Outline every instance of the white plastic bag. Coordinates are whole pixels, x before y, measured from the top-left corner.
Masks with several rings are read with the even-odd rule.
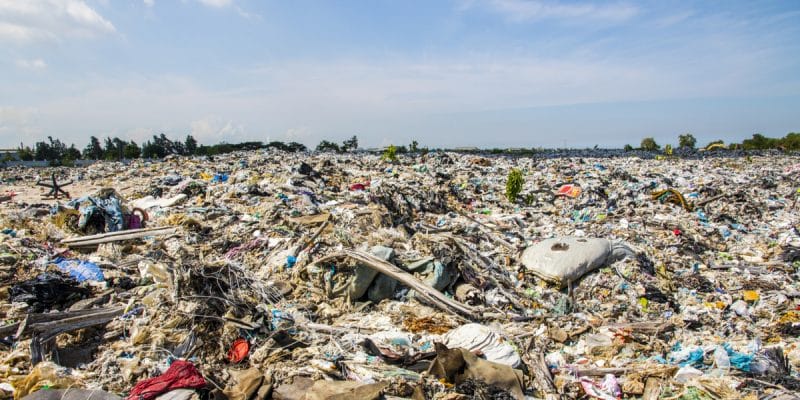
[[[504,340],[501,335],[490,328],[476,323],[469,323],[461,326],[448,332],[442,336],[442,343],[449,348],[463,348],[473,352],[477,350],[481,352],[487,360],[513,367],[520,366],[521,360],[514,347]]]

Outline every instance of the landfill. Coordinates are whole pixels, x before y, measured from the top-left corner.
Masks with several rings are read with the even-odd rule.
[[[205,157],[170,157],[162,161],[101,162],[78,168],[0,169],[4,195],[0,210],[0,399],[449,399],[796,399],[800,390],[800,210],[800,158],[790,155],[751,155],[731,157],[520,157],[442,152],[402,154],[392,161],[371,153],[288,153],[271,149]],[[518,196],[508,196],[505,183],[512,168],[522,172],[524,183]],[[40,181],[70,182],[69,197],[35,184]]]

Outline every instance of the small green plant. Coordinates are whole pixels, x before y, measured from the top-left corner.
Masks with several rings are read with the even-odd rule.
[[[537,200],[537,196],[533,193],[527,193],[529,194],[525,195],[524,200],[525,205],[530,206],[534,205],[538,199]]]
[[[393,145],[389,145],[384,152],[381,157],[382,160],[391,162],[393,163],[397,161],[397,147]]]
[[[518,197],[522,189],[524,182],[523,176],[521,171],[515,168],[512,168],[507,177],[506,188],[506,197],[510,202],[514,203]]]

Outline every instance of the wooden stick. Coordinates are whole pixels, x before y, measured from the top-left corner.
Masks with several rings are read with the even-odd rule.
[[[540,392],[544,394],[546,400],[557,400],[561,397],[558,394],[552,378],[552,376],[546,364],[544,357],[542,353],[538,353],[531,356],[531,372],[534,379],[533,384]]]
[[[459,214],[474,222],[478,224],[481,229],[486,235],[490,240],[507,248],[515,253],[519,251],[515,246],[508,242],[496,236],[489,232],[483,231],[483,229],[492,230],[492,229],[483,223],[472,217],[464,212],[460,210],[456,210]]]
[[[116,307],[97,310],[83,310],[76,312],[70,312],[46,314],[36,314],[28,315],[22,325],[16,323],[19,327],[16,337],[17,341],[30,332],[32,338],[30,346],[31,362],[34,365],[41,361],[45,355],[55,351],[55,339],[58,334],[109,322],[124,312],[124,307]],[[5,331],[15,324],[2,327]]]
[[[157,227],[145,228],[126,230],[85,236],[64,239],[59,243],[65,244],[75,242],[80,242],[94,239],[98,239],[111,237],[138,233],[143,232],[149,232],[165,230],[171,229],[175,229],[175,227],[166,226],[162,227]]]
[[[173,227],[160,230],[141,231],[139,232],[114,235],[106,237],[81,241],[61,242],[69,247],[76,247],[96,245],[106,243],[128,240],[157,235],[166,235],[175,233],[178,229]]]
[[[39,323],[29,324],[29,330],[40,336],[40,340],[45,341],[49,340],[61,333],[101,324],[109,322],[124,312],[124,307],[118,307],[109,309],[93,310],[95,313],[73,317],[64,318],[59,320]]]
[[[675,328],[674,324],[666,321],[655,321],[651,322],[645,322],[625,323],[605,325],[606,327],[614,329],[626,329],[634,332],[638,332],[654,334],[668,331]]]
[[[574,371],[577,376],[604,376],[608,374],[619,375],[628,373],[631,370],[628,368],[587,368],[583,369],[577,369]]]
[[[456,314],[461,314],[469,317],[472,319],[479,319],[478,313],[470,307],[460,303],[445,296],[440,292],[427,285],[409,273],[404,271],[392,264],[370,254],[360,251],[346,249],[342,251],[318,260],[310,265],[314,265],[338,258],[347,257],[351,258],[359,262],[404,284],[414,290],[421,296],[440,309]]]
[[[371,329],[355,327],[337,327],[323,324],[315,323],[308,323],[302,326],[314,331],[323,332],[331,334],[336,334],[359,333],[370,334],[375,333],[375,330]]]
[[[321,234],[330,224],[330,220],[326,220],[314,234],[307,240],[301,239],[300,243],[292,252],[292,256],[297,257],[300,252],[305,248],[314,243]]]
[[[96,309],[83,310],[69,311],[57,313],[43,313],[27,314],[25,318],[22,321],[2,326],[0,326],[0,337],[4,337],[16,332],[15,337],[20,338],[27,333],[26,331],[29,325],[38,324],[54,321],[66,318],[71,318],[93,314],[98,312],[97,308]]]

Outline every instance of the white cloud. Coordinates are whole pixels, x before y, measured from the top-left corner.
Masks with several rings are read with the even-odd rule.
[[[140,142],[155,133],[163,132],[173,138],[181,138],[190,132],[202,143],[232,142],[246,140],[296,140],[312,146],[321,139],[338,140],[357,133],[366,146],[377,145],[382,137],[404,140],[400,135],[420,135],[429,133],[441,143],[446,141],[430,126],[439,127],[442,133],[462,128],[451,115],[588,103],[636,102],[708,97],[789,96],[798,94],[797,80],[779,84],[763,81],[765,60],[770,58],[743,49],[751,48],[751,42],[728,40],[725,48],[696,57],[710,45],[699,41],[683,43],[680,53],[660,51],[621,57],[580,54],[548,59],[523,55],[491,54],[429,58],[422,62],[413,59],[386,57],[382,60],[352,59],[334,59],[327,62],[283,62],[246,69],[226,70],[226,89],[215,89],[201,77],[123,75],[104,78],[85,78],[77,82],[58,84],[25,99],[26,104],[37,104],[44,132],[57,132],[62,140],[82,146],[88,136],[126,135]],[[7,91],[24,93],[27,85],[11,83]],[[2,140],[11,145],[18,143],[18,137],[10,133]],[[426,125],[426,118],[443,115],[437,125]],[[682,65],[689,55],[694,55],[695,65]],[[726,73],[720,73],[718,65],[732,66]]]
[[[670,27],[677,24],[681,23],[691,18],[696,14],[692,11],[681,11],[660,18],[655,21],[654,24],[659,27],[663,28]]]
[[[233,0],[197,0],[197,1],[206,6],[218,8],[221,8],[229,6],[233,3]]]
[[[237,5],[235,8],[237,13],[242,17],[246,19],[255,20],[261,20],[262,16],[256,13],[254,13],[246,11]]]
[[[155,130],[151,128],[137,127],[128,130],[121,136],[127,140],[132,140],[136,142],[141,145],[143,143],[148,140],[150,140],[155,133]]]
[[[47,68],[47,65],[45,61],[41,59],[34,59],[28,60],[24,59],[16,60],[16,65],[20,68],[32,70],[42,70]]]
[[[144,5],[148,7],[153,7],[155,3],[155,0],[143,0]]]
[[[7,41],[15,43],[24,43],[45,40],[59,40],[65,37],[92,37],[100,34],[116,32],[113,24],[82,0],[27,0],[23,1],[9,0],[0,0],[0,41]]]
[[[215,115],[211,115],[191,122],[190,127],[191,134],[199,141],[203,143],[216,143],[223,141],[236,142],[238,138],[244,138],[245,128],[243,124],[235,122],[231,120],[225,120]]]
[[[42,130],[38,123],[39,114],[38,109],[21,107],[6,107],[0,106],[0,139],[5,147],[14,146],[18,145],[20,141],[25,141],[28,145],[32,144],[32,138],[38,137],[42,134]]]
[[[474,7],[479,4],[498,14],[502,15],[510,21],[520,22],[547,19],[556,19],[569,20],[574,19],[587,20],[624,21],[636,15],[639,11],[635,5],[620,3],[597,4],[578,3],[562,3],[555,1],[525,0],[487,0],[479,3],[472,1],[462,5],[462,9]]]
[[[293,127],[295,128],[290,128],[286,130],[283,136],[286,140],[291,141],[304,142],[310,137],[310,133],[308,127]]]

